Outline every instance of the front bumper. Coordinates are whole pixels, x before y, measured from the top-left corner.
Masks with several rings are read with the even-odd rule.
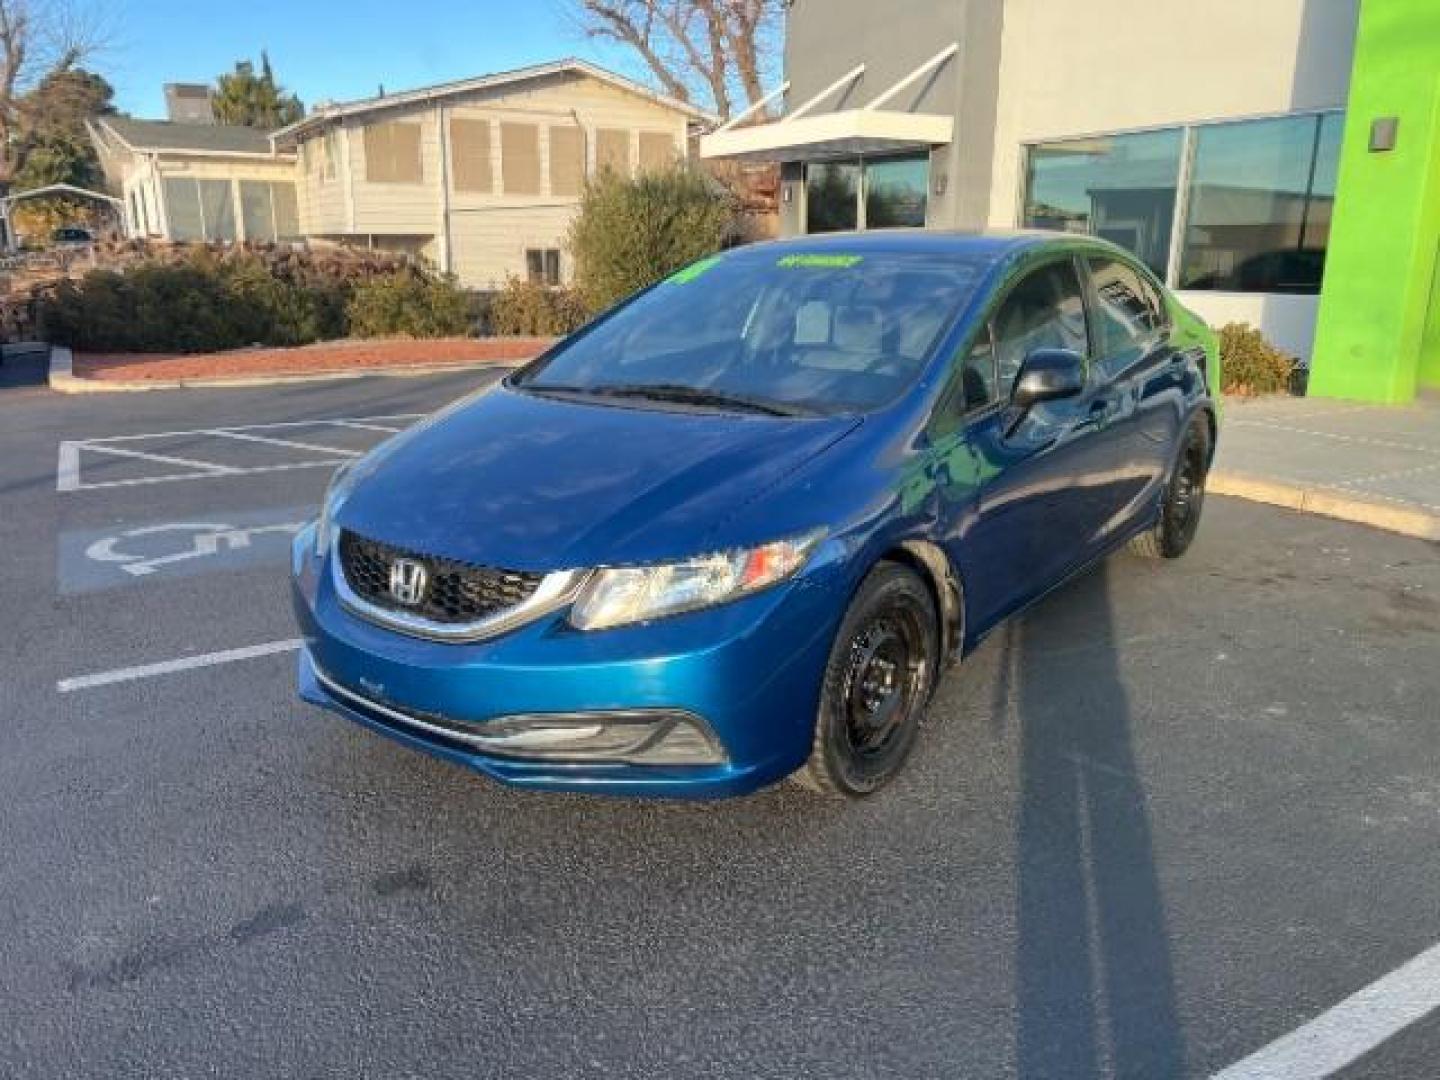
[[[847,596],[842,563],[822,546],[802,575],[776,588],[736,602],[643,625],[595,632],[576,631],[559,610],[490,640],[466,643],[436,642],[408,636],[367,621],[341,606],[325,564],[313,551],[313,535],[308,529],[295,538],[293,601],[306,644],[299,663],[300,696],[409,747],[470,768],[507,784],[538,789],[692,798],[745,794],[778,780],[802,764],[809,751],[823,670]],[[672,715],[693,718],[715,750],[708,764],[678,765],[623,761],[534,759],[483,751],[465,739],[516,716]]]

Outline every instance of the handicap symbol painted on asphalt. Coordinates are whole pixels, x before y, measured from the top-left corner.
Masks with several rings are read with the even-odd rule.
[[[227,512],[220,516],[165,522],[136,523],[61,534],[58,565],[61,592],[66,594],[112,588],[135,583],[247,568],[268,563],[286,563],[294,536],[313,518],[313,507],[288,508],[243,512]]]
[[[250,547],[252,538],[268,534],[282,534],[292,536],[306,526],[305,520],[246,528],[223,524],[170,523],[133,529],[97,540],[85,549],[86,558],[100,562],[118,563],[121,570],[133,576],[149,575],[161,567],[192,559],[216,555],[225,550],[235,550]],[[159,534],[175,534],[175,539],[188,541],[188,547],[167,554],[151,555],[119,549],[128,541],[155,536]]]

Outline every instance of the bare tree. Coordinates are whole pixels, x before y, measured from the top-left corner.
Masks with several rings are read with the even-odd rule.
[[[569,0],[586,34],[622,43],[639,54],[667,94],[682,100],[707,104],[724,117],[763,98],[766,78],[774,66],[785,0]]]
[[[77,67],[103,48],[107,40],[106,20],[100,9],[81,0],[0,0],[0,183],[9,183],[16,165],[16,150],[21,138],[36,119],[28,96],[46,77]]]

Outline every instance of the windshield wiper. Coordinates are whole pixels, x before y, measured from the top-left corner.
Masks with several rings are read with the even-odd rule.
[[[799,406],[766,399],[680,384],[656,383],[654,384],[602,385],[590,388],[589,392],[600,396],[654,400],[726,410],[787,417],[813,415],[812,411]]]

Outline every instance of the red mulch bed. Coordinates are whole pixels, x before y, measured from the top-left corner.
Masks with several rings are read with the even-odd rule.
[[[516,363],[532,358],[553,342],[549,338],[421,339],[344,340],[290,348],[254,348],[202,354],[75,354],[73,372],[76,377],[105,381],[162,381],[235,378],[278,375],[304,375],[367,368],[473,364],[477,362]]]

